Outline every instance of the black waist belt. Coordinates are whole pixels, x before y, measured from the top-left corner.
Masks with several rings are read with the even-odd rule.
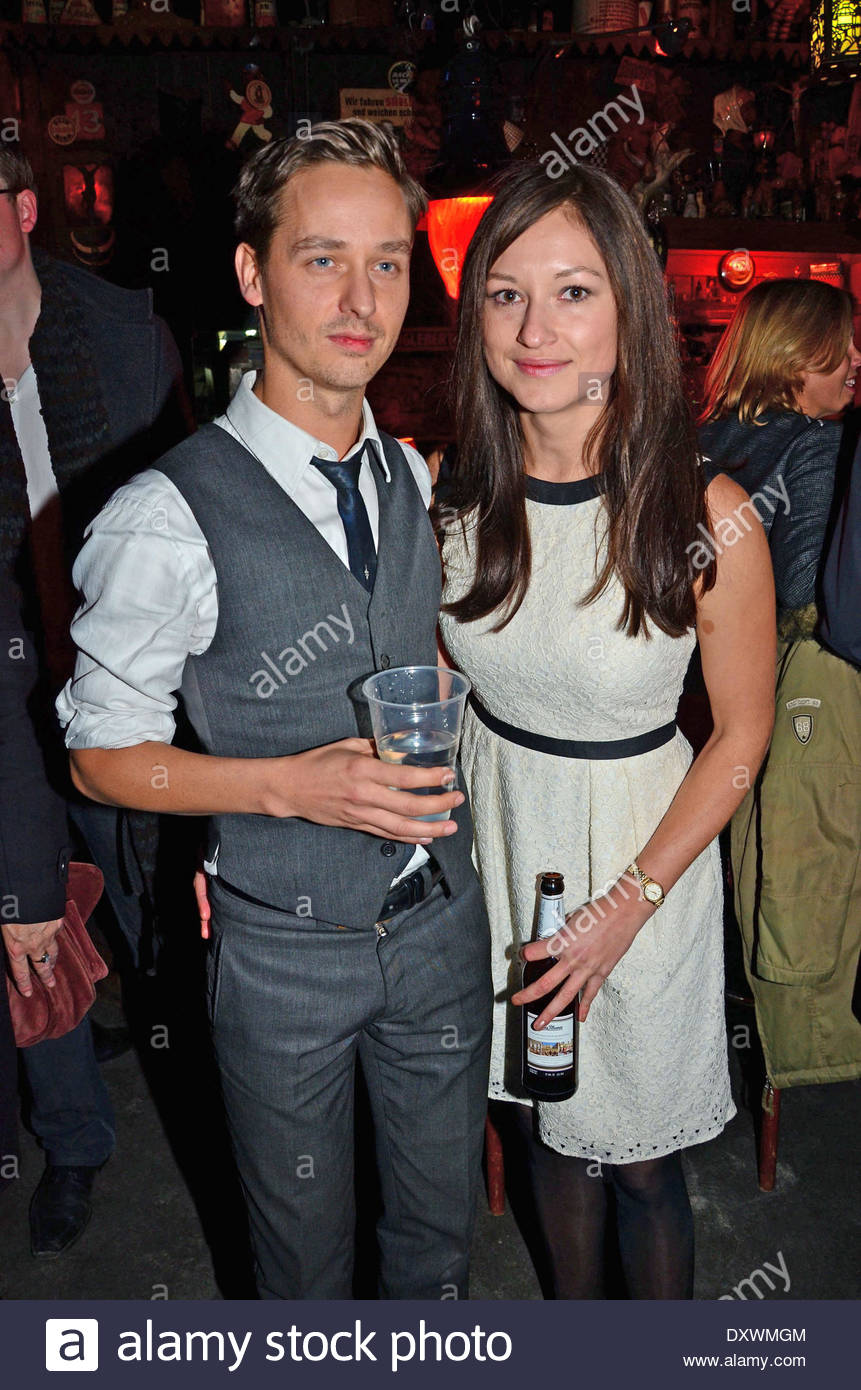
[[[656,729],[624,739],[597,741],[558,739],[518,728],[497,718],[484,708],[474,695],[469,694],[469,703],[476,716],[493,732],[506,740],[535,751],[562,757],[596,760],[622,759],[651,751],[672,740],[676,731],[676,722],[672,721]]]
[[[384,921],[424,900],[438,883],[444,879],[444,871],[433,858],[429,858],[428,862],[399,881],[389,890],[377,920]]]

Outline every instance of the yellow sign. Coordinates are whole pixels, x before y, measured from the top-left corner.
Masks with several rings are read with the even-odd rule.
[[[340,89],[340,119],[359,117],[374,122],[388,121],[397,126],[404,126],[410,123],[413,115],[411,98],[406,94],[386,88],[383,89]]]

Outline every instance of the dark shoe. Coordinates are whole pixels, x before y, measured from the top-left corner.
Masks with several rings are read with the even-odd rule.
[[[131,1035],[128,1029],[124,1027],[106,1027],[91,1019],[91,1028],[96,1059],[99,1065],[124,1054],[132,1047]]]
[[[31,1253],[38,1258],[55,1258],[71,1246],[85,1230],[91,1215],[91,1193],[98,1167],[57,1165],[48,1164],[34,1193],[30,1207]]]

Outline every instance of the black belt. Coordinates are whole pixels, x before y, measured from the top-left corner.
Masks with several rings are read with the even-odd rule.
[[[427,863],[397,882],[388,892],[377,920],[384,921],[424,900],[444,877],[444,871],[432,857]]]
[[[639,735],[617,740],[593,741],[559,739],[542,735],[518,728],[497,718],[484,708],[472,692],[468,697],[470,706],[478,718],[492,731],[506,740],[535,751],[563,757],[593,760],[626,758],[651,751],[669,742],[676,733],[676,722],[672,721],[658,728]]]

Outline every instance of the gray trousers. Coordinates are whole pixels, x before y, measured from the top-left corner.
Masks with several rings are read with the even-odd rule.
[[[350,1299],[355,1245],[354,1148],[354,1080],[358,1055],[370,1096],[384,1209],[378,1225],[381,1298],[468,1298],[469,1253],[476,1205],[487,1097],[492,1000],[488,923],[478,881],[456,899],[447,899],[440,885],[421,903],[386,922],[387,935],[349,929],[245,902],[216,879],[210,882],[212,917],[209,962],[210,1013],[228,1120],[246,1198],[260,1297],[284,1299]]]

